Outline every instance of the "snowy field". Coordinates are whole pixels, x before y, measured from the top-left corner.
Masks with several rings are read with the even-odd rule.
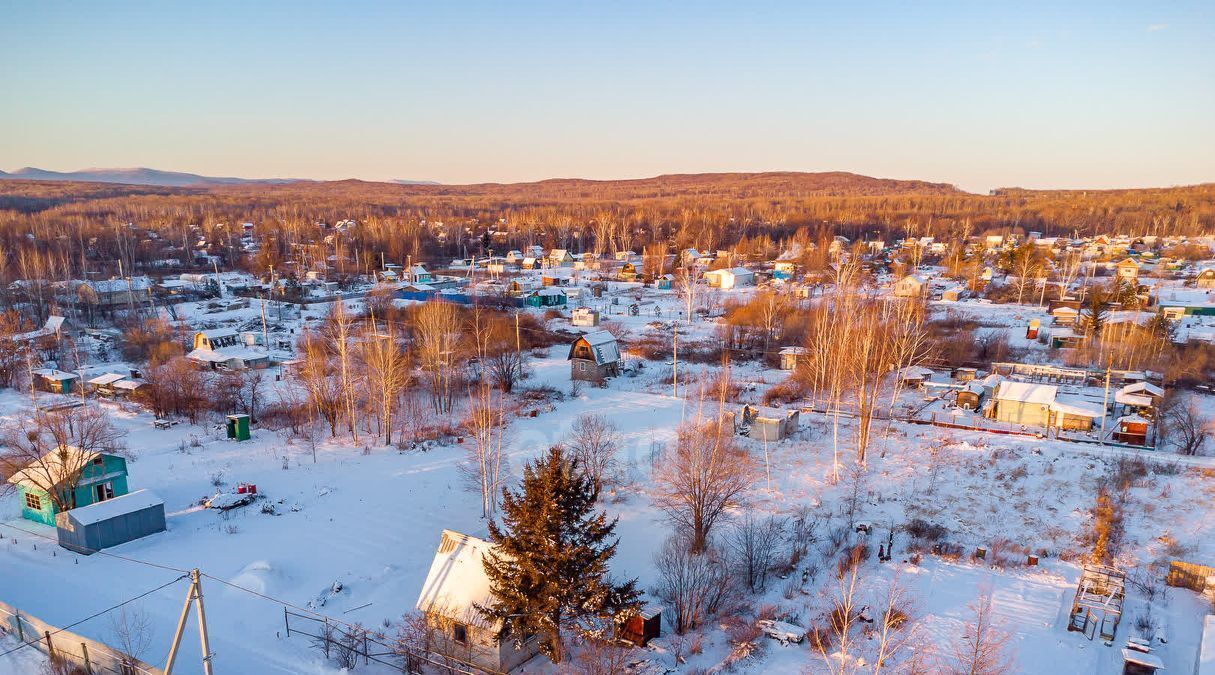
[[[338,673],[304,637],[285,637],[283,602],[392,634],[402,615],[412,610],[444,528],[484,537],[479,500],[462,469],[468,449],[455,443],[423,452],[322,440],[316,449],[262,429],[248,443],[227,441],[220,426],[181,424],[165,430],[153,428],[153,416],[107,405],[116,424],[128,432],[131,489],[149,488],[165,500],[169,531],[85,558],[54,545],[55,529],[22,520],[15,496],[0,499],[0,600],[61,627],[176,578],[195,566],[208,576],[203,580],[216,673]],[[1065,630],[1098,481],[1136,452],[878,421],[866,477],[853,478],[851,454],[842,453],[839,479],[835,475],[831,420],[806,413],[796,438],[769,444],[741,441],[764,469],[747,497],[756,514],[812,513],[821,519],[819,550],[828,531],[851,521],[872,523],[877,537],[915,517],[942,526],[966,554],[955,560],[909,554],[906,535],[896,535],[893,561],[862,563],[863,593],[872,604],[893,579],[908,592],[915,629],[912,649],[944,653],[957,642],[980,590],[989,590],[999,623],[1009,634],[1018,673],[1120,673],[1119,652],[1144,601],[1131,588],[1119,636],[1110,647]],[[561,440],[578,414],[597,413],[614,422],[624,437],[619,458],[629,480],[616,493],[604,495],[605,507],[620,520],[614,574],[638,579],[642,590],[655,586],[654,556],[671,529],[650,502],[653,471],[681,422],[713,413],[710,406],[670,395],[670,365],[652,362],[636,377],[617,377],[604,389],[586,386],[572,397],[564,346],[530,362],[525,388],[547,385],[567,394],[551,411],[513,421],[509,468],[516,477],[523,463]],[[1202,457],[1182,464],[1154,458],[1130,485],[1120,565],[1143,569],[1178,557],[1198,561],[1215,559],[1215,462]],[[769,582],[765,593],[744,596],[742,613],[753,618],[761,609],[808,624],[820,617],[837,583],[828,560],[802,584],[802,570]],[[1152,608],[1169,641],[1154,648],[1171,673],[1186,673],[1193,665],[1206,606],[1190,592],[1173,589]],[[810,647],[763,641],[763,649],[733,666],[735,673],[830,672],[829,662]],[[142,659],[161,665],[187,587],[181,582],[138,602],[155,623],[154,639]],[[255,505],[222,514],[199,506],[200,500],[242,482],[256,484],[274,513]],[[711,624],[678,671],[719,666],[730,651],[725,631]],[[604,317],[638,334],[655,318],[655,306],[668,321],[679,303],[670,293],[638,315]],[[743,396],[754,401],[784,374],[750,365],[735,368],[734,378],[758,385]],[[72,629],[105,642],[113,638],[113,628],[104,616]],[[0,673],[29,673],[31,659],[26,651],[0,658]],[[191,629],[178,662],[194,673],[200,651]],[[8,391],[0,396],[0,414],[13,415],[29,398]],[[992,320],[1020,326],[1035,311],[993,311]],[[647,658],[675,668],[670,636]],[[554,672],[541,657],[527,664],[524,672]],[[712,323],[700,322],[690,330],[692,338],[711,335]],[[987,561],[969,558],[977,546],[989,549]],[[1042,556],[1040,566],[1025,566],[1026,553]],[[386,666],[360,666],[358,672],[390,672]],[[857,508],[850,518],[843,505],[852,500]],[[839,437],[851,434],[845,419]]]

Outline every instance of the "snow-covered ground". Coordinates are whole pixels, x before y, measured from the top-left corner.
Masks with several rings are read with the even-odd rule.
[[[462,470],[468,448],[455,443],[409,452],[350,440],[321,441],[316,450],[283,434],[257,429],[251,442],[229,442],[215,424],[154,429],[151,416],[106,404],[136,458],[130,465],[130,489],[149,488],[165,500],[169,530],[86,558],[56,547],[53,529],[22,520],[15,497],[0,498],[0,599],[52,624],[65,625],[167,582],[196,567],[209,576],[203,580],[216,673],[337,673],[303,637],[286,637],[282,601],[385,631],[414,606],[443,528],[484,536],[479,501]],[[1131,589],[1125,619],[1112,647],[1064,630],[1098,481],[1130,453],[1069,443],[879,422],[864,484],[850,479],[851,453],[842,453],[843,478],[836,481],[831,420],[806,413],[797,437],[768,445],[741,440],[763,468],[748,498],[756,512],[789,516],[806,507],[827,521],[821,531],[842,525],[849,493],[859,495],[856,519],[873,523],[876,537],[914,517],[942,526],[967,555],[958,560],[910,556],[905,534],[896,535],[894,561],[862,565],[866,603],[896,577],[912,601],[916,648],[946,652],[958,639],[980,589],[989,589],[1001,626],[1010,633],[1018,673],[1120,673],[1119,649],[1130,633],[1141,598]],[[608,417],[625,436],[618,460],[628,469],[626,485],[604,499],[606,509],[620,518],[614,574],[639,578],[643,590],[655,586],[654,556],[671,529],[650,502],[653,469],[681,422],[713,412],[695,401],[670,395],[670,365],[650,362],[638,377],[617,377],[604,389],[588,386],[535,417],[518,417],[511,426],[510,468],[516,476],[523,463],[559,441],[579,414],[591,412]],[[1139,568],[1179,556],[1195,561],[1214,560],[1215,462],[1200,460],[1181,466],[1153,463],[1131,483],[1120,565]],[[765,594],[744,597],[744,614],[751,618],[763,604],[806,625],[820,616],[836,584],[827,560],[807,584],[796,583],[802,573],[771,580]],[[1171,589],[1167,605],[1158,601],[1153,615],[1163,621],[1169,642],[1155,648],[1170,672],[1183,673],[1193,665],[1205,606],[1189,591]],[[737,672],[826,672],[828,663],[810,647],[766,641],[764,650],[736,665]],[[156,625],[144,660],[162,664],[186,588],[181,582],[137,602]],[[593,303],[614,312],[604,318],[640,335],[650,321],[671,319],[681,303],[668,292],[633,317],[606,300]],[[564,346],[530,362],[527,387],[546,385],[570,393]],[[200,507],[199,500],[241,482],[256,484],[265,498],[260,504],[222,513]],[[731,649],[724,632],[713,624],[703,630],[703,646],[681,669],[717,666]],[[735,367],[734,378],[758,385],[745,396],[753,400],[784,375],[752,364]],[[990,321],[1019,327],[1042,310],[987,306]],[[105,616],[72,629],[103,641],[113,639],[113,628]],[[0,395],[0,414],[12,415],[29,400],[9,391]],[[178,663],[198,664],[199,650],[191,630]],[[27,671],[29,662],[0,657],[0,673]],[[680,329],[694,339],[712,334],[711,321]],[[969,560],[976,546],[993,552],[986,562]],[[261,320],[257,305],[230,318]],[[1043,556],[1039,567],[1024,566],[1025,551]],[[538,658],[525,667],[526,672],[552,671]],[[359,672],[388,672],[387,668],[360,665]],[[1009,565],[989,564],[1003,550]],[[851,422],[843,420],[839,437],[848,438]],[[651,657],[674,666],[669,652]],[[956,307],[979,311],[978,303],[957,303]],[[689,374],[712,369],[693,365]]]

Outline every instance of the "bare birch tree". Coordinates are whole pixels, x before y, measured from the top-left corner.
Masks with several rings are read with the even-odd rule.
[[[952,650],[952,659],[944,671],[952,675],[1005,675],[1016,672],[1010,648],[1010,635],[1001,625],[994,612],[991,588],[984,588],[977,599],[969,605],[970,614],[963,630]]]
[[[463,336],[457,308],[450,303],[439,301],[429,301],[422,306],[416,317],[416,351],[423,370],[427,377],[435,412],[442,415],[451,413],[455,402],[456,364]]]

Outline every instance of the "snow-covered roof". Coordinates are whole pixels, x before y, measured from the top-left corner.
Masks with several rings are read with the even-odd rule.
[[[65,318],[62,316],[50,315],[47,319],[44,325],[44,329],[50,332],[56,332],[60,330],[64,324]]]
[[[43,490],[48,480],[53,485],[57,485],[67,479],[73,471],[77,470],[99,455],[95,452],[87,451],[74,446],[61,449],[56,449],[44,454],[41,458],[30,463],[23,469],[14,474],[8,479],[9,483],[28,488]]]
[[[1195,675],[1215,675],[1215,614],[1208,614],[1205,618],[1201,645]]]
[[[198,348],[186,354],[186,358],[195,361],[211,363],[219,363],[227,361],[229,359],[223,356],[219,351],[202,348]]]
[[[238,332],[234,329],[230,328],[219,328],[199,331],[199,333],[209,340],[226,337],[238,336]]]
[[[1121,652],[1124,662],[1133,663],[1155,669],[1160,670],[1165,668],[1164,663],[1160,658],[1153,654],[1127,648],[1122,648]]]
[[[1049,405],[1053,403],[1057,394],[1057,387],[1053,385],[1023,382],[1005,381],[1000,383],[996,391],[996,398],[1000,400]]]
[[[905,380],[910,379],[922,379],[932,375],[933,371],[928,368],[916,366],[910,366],[900,370],[898,374],[899,379]]]
[[[77,374],[50,368],[41,368],[30,371],[35,375],[48,380],[57,381],[76,379],[78,376]]]
[[[1115,402],[1120,405],[1125,405],[1135,407],[1149,407],[1153,405],[1153,401],[1151,397],[1143,395],[1130,393],[1123,391],[1119,391],[1115,393]]]
[[[779,353],[782,355],[803,355],[809,352],[805,347],[795,346],[789,346],[781,349]]]
[[[603,365],[620,361],[619,347],[615,337],[610,331],[600,330],[584,334],[579,340],[587,343],[595,357],[596,365]]]
[[[1100,411],[1085,406],[1065,403],[1056,401],[1050,403],[1051,410],[1055,412],[1073,416],[1093,419],[1103,416]]]
[[[141,489],[124,495],[71,510],[70,518],[82,525],[90,525],[155,506],[163,506],[163,500],[153,493],[145,489]]]
[[[216,363],[222,363],[237,359],[244,361],[256,361],[270,358],[267,353],[241,347],[228,347],[215,350],[200,348],[187,353],[186,358],[201,362]]]
[[[121,389],[130,391],[134,391],[145,384],[144,382],[134,380],[125,379],[114,382],[113,387],[117,389]]]
[[[439,546],[415,607],[420,611],[437,614],[449,619],[472,625],[490,627],[484,617],[476,610],[475,605],[488,605],[493,599],[489,578],[485,572],[482,559],[494,549],[493,545],[484,540],[450,530],[443,530]]]
[[[140,291],[149,289],[152,285],[151,281],[146,277],[142,276],[138,276],[127,279],[120,279],[116,278],[107,280],[89,281],[88,285],[98,292],[107,293],[114,293],[126,291]]]
[[[120,380],[124,379],[127,375],[116,373],[106,373],[88,380],[88,383],[93,385],[102,386],[112,384]]]
[[[1164,395],[1164,390],[1147,382],[1138,382],[1127,385],[1119,390],[1120,393],[1135,394],[1142,394],[1150,396],[1161,397]]]

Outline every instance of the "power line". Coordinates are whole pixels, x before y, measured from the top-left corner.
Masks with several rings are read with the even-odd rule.
[[[132,557],[121,556],[110,552],[94,549],[83,549],[87,555],[92,554],[115,558],[118,560],[137,563],[137,565],[144,565],[161,569],[167,572],[176,572],[180,574],[186,574],[191,573],[184,569],[163,565],[157,562],[150,562]],[[58,544],[58,540],[47,536],[47,535],[29,531],[4,522],[0,522],[0,527],[6,527],[22,534],[28,534]]]
[[[213,576],[206,573],[200,573],[201,576],[234,589],[277,604],[286,608],[293,609],[322,619],[327,622],[338,624],[352,630],[366,630],[361,627],[309,609],[303,608],[288,602],[253,590]],[[450,672],[457,672],[466,675],[477,675],[473,671],[456,668],[448,663],[436,661],[423,654],[413,655],[428,663],[446,668]],[[455,659],[448,659],[465,666],[470,666],[479,670],[478,666]]]
[[[26,647],[31,646],[46,638],[68,630],[86,622],[164,589],[186,578],[189,575],[182,575],[160,586],[128,599],[115,605],[66,626],[60,627],[40,637],[27,641],[16,647],[0,654],[0,658],[6,656]]]

